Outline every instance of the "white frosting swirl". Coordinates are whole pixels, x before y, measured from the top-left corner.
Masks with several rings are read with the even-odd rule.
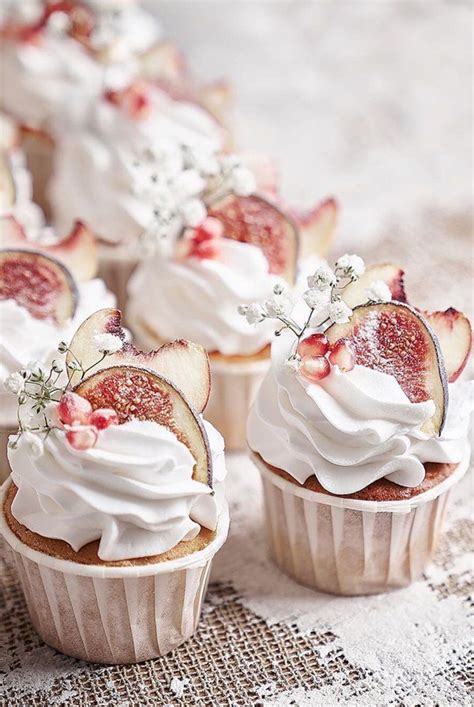
[[[59,327],[49,320],[35,319],[26,308],[20,306],[13,300],[0,300],[0,425],[9,426],[16,424],[17,399],[14,395],[4,390],[3,383],[8,375],[24,367],[31,361],[38,361],[48,366],[53,359],[59,357],[57,347],[60,341],[69,342],[79,325],[91,314],[101,308],[115,306],[115,296],[107,290],[103,281],[98,278],[90,281],[78,284],[79,298],[75,315],[65,327]]]
[[[451,407],[443,437],[431,440],[419,429],[434,412],[434,402],[411,403],[394,377],[359,365],[346,374],[333,367],[329,376],[314,385],[284,365],[293,341],[291,335],[284,335],[272,346],[272,366],[258,394],[248,422],[248,441],[251,449],[259,453],[266,462],[287,472],[302,485],[313,474],[326,490],[335,494],[348,494],[361,490],[378,479],[385,477],[402,486],[412,487],[420,484],[424,477],[423,461],[444,461],[459,462],[465,457],[467,441],[465,437],[466,413],[461,426],[456,417],[456,399]]]
[[[116,26],[117,38],[111,37],[111,46],[106,53],[108,64],[102,63],[90,53],[77,41],[62,31],[46,28],[38,42],[2,41],[0,51],[0,58],[3,74],[9,81],[3,81],[1,102],[5,109],[23,123],[56,136],[59,131],[67,130],[71,124],[82,124],[89,108],[107,86],[124,84],[132,79],[139,71],[137,56],[149,49],[162,37],[162,28],[154,17],[135,3],[119,3],[122,31]],[[104,20],[106,13],[112,15],[113,3],[89,2],[99,23]]]
[[[85,129],[65,132],[60,138],[56,153],[54,174],[49,186],[49,197],[53,208],[55,224],[58,232],[67,232],[76,218],[82,218],[101,239],[110,243],[134,243],[152,221],[151,206],[136,194],[136,175],[132,166],[151,145],[175,146],[181,144],[219,149],[223,145],[224,133],[215,119],[198,105],[184,101],[176,101],[163,91],[149,88],[152,105],[149,117],[136,120],[128,117],[125,111],[105,100],[101,100],[94,106]],[[66,192],[69,199],[63,199]]]
[[[18,489],[12,507],[13,516],[29,529],[46,537],[60,539],[70,544],[75,551],[92,541],[99,540],[99,558],[110,561],[130,559],[160,554],[172,548],[182,540],[190,540],[199,533],[201,524],[214,531],[223,502],[222,483],[225,473],[222,436],[206,422],[216,474],[215,484],[220,494],[211,495],[211,487],[192,479],[194,460],[188,448],[166,428],[154,422],[133,420],[120,426],[112,426],[100,433],[96,446],[86,451],[77,451],[70,446],[63,432],[56,430],[46,438],[43,454],[34,459],[24,438],[20,438],[17,448],[9,450],[12,478]]]
[[[221,255],[217,260],[190,258],[180,261],[174,261],[158,254],[143,262],[134,273],[129,284],[129,302],[127,315],[133,329],[134,323],[138,331],[145,325],[146,331],[156,334],[157,343],[184,337],[197,342],[210,351],[216,351],[228,355],[250,355],[259,351],[269,343],[275,328],[275,322],[269,321],[251,327],[238,312],[238,305],[264,300],[272,295],[272,290],[277,278],[269,273],[268,262],[262,252],[255,246],[226,239],[220,241]]]

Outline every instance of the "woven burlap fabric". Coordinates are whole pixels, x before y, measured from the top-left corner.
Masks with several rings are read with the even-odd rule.
[[[83,705],[197,705],[319,704],[324,705],[337,704],[340,698],[345,704],[436,705],[468,705],[474,681],[471,656],[450,632],[436,636],[437,641],[450,642],[450,658],[440,662],[435,674],[422,678],[408,675],[395,694],[384,700],[384,666],[379,670],[365,669],[353,664],[345,655],[343,643],[339,640],[337,621],[331,629],[321,615],[321,628],[302,633],[296,626],[282,622],[270,625],[243,605],[241,599],[231,586],[220,583],[211,583],[199,628],[195,636],[171,655],[139,665],[110,667],[87,664],[61,655],[43,644],[31,626],[17,578],[7,561],[2,560],[0,567],[0,705],[22,707],[56,704]],[[472,541],[472,527],[469,517],[469,505],[461,496],[454,504],[454,518],[442,540],[433,565],[424,582],[438,602],[449,601],[450,597],[460,598],[467,614],[472,602],[472,573],[462,567]],[[418,650],[408,644],[399,646],[401,651]]]

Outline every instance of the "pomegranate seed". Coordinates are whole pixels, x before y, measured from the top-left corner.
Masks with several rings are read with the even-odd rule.
[[[326,336],[320,333],[316,333],[307,337],[301,341],[298,346],[298,353],[301,357],[308,356],[324,356],[329,349],[329,342]]]
[[[69,443],[74,449],[82,451],[92,448],[96,443],[98,436],[97,430],[93,427],[81,427],[67,432],[66,433],[66,437]]]
[[[79,425],[88,423],[90,416],[92,412],[92,408],[88,400],[72,392],[65,392],[59,401],[58,414],[61,422],[66,425]]]
[[[306,379],[312,382],[318,382],[329,375],[331,368],[330,364],[326,357],[322,356],[304,356],[301,362],[300,371]]]
[[[355,364],[352,350],[349,344],[341,338],[331,347],[331,351],[329,355],[329,360],[332,365],[337,365],[342,372],[347,372],[353,369]]]
[[[217,259],[220,254],[220,248],[218,243],[214,239],[212,240],[206,241],[196,245],[191,249],[190,255],[197,258],[202,259]]]
[[[91,415],[89,419],[90,424],[98,430],[102,430],[107,428],[112,425],[117,425],[119,421],[117,414],[114,409],[104,408],[99,408],[94,411]]]
[[[221,223],[218,219],[208,216],[202,224],[195,229],[193,239],[196,243],[200,243],[222,237],[223,227]]]

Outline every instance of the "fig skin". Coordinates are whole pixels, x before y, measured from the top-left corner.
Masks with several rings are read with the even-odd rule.
[[[119,418],[119,425],[131,419],[151,420],[166,427],[172,432],[189,448],[196,461],[195,471],[193,478],[212,487],[213,478],[212,469],[212,456],[210,450],[208,438],[202,421],[181,391],[170,381],[149,369],[131,365],[114,365],[93,373],[74,387],[74,392],[85,398],[91,403],[93,410],[107,407],[115,410]],[[114,400],[96,400],[93,395],[95,390],[109,378],[113,380],[115,376],[123,376],[127,374],[137,376],[145,383],[145,379],[149,386],[156,385],[171,403],[173,415],[167,422],[162,417],[140,416],[139,409],[137,415],[124,414],[125,410],[114,407]],[[177,404],[181,407],[181,414],[185,414],[185,420],[189,426],[188,430],[179,427],[174,414],[180,411],[175,409]],[[135,397],[131,402],[138,406]],[[131,395],[136,395],[136,389],[131,391]]]
[[[16,249],[0,248],[0,262],[5,261],[11,256],[11,260],[17,259],[30,260],[35,260],[46,265],[51,269],[55,270],[59,280],[64,283],[69,299],[66,313],[61,316],[57,310],[54,314],[55,321],[59,326],[63,325],[73,318],[77,308],[79,297],[78,289],[74,279],[67,267],[55,258],[35,250],[25,249]],[[34,313],[26,307],[33,317],[41,319],[45,317],[35,317]]]

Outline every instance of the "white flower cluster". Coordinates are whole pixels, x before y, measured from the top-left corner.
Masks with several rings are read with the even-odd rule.
[[[371,283],[370,287],[365,290],[365,292],[370,302],[379,303],[387,302],[391,301],[392,297],[391,291],[388,286],[383,280],[378,280]]]
[[[255,180],[252,174],[235,155],[221,155],[211,148],[165,143],[159,143],[151,146],[133,165],[134,189],[137,196],[150,207],[150,225],[143,234],[142,243],[146,250],[153,251],[162,244],[166,246],[175,241],[185,227],[196,228],[207,218],[207,203],[230,192],[242,196],[251,194],[255,188]]]
[[[70,361],[54,360],[49,367],[33,360],[23,369],[10,373],[4,382],[5,389],[16,396],[18,401],[18,429],[15,437],[10,438],[9,445],[15,447],[20,436],[24,437],[34,457],[40,456],[43,449],[43,440],[53,428],[60,426],[57,412],[58,404],[62,396],[69,389],[69,374],[78,371],[81,380],[98,364],[106,357],[118,351],[123,345],[121,338],[110,333],[95,334],[92,341],[100,355],[95,363],[84,369],[80,361],[74,356],[65,342],[59,342],[58,351],[64,355],[71,352]]]
[[[239,313],[246,317],[248,324],[257,324],[261,322],[265,319],[276,319],[283,320],[291,314],[294,304],[292,299],[285,289],[283,285],[279,284],[274,286],[273,295],[262,304],[256,302],[249,305],[242,304],[238,308]]]

